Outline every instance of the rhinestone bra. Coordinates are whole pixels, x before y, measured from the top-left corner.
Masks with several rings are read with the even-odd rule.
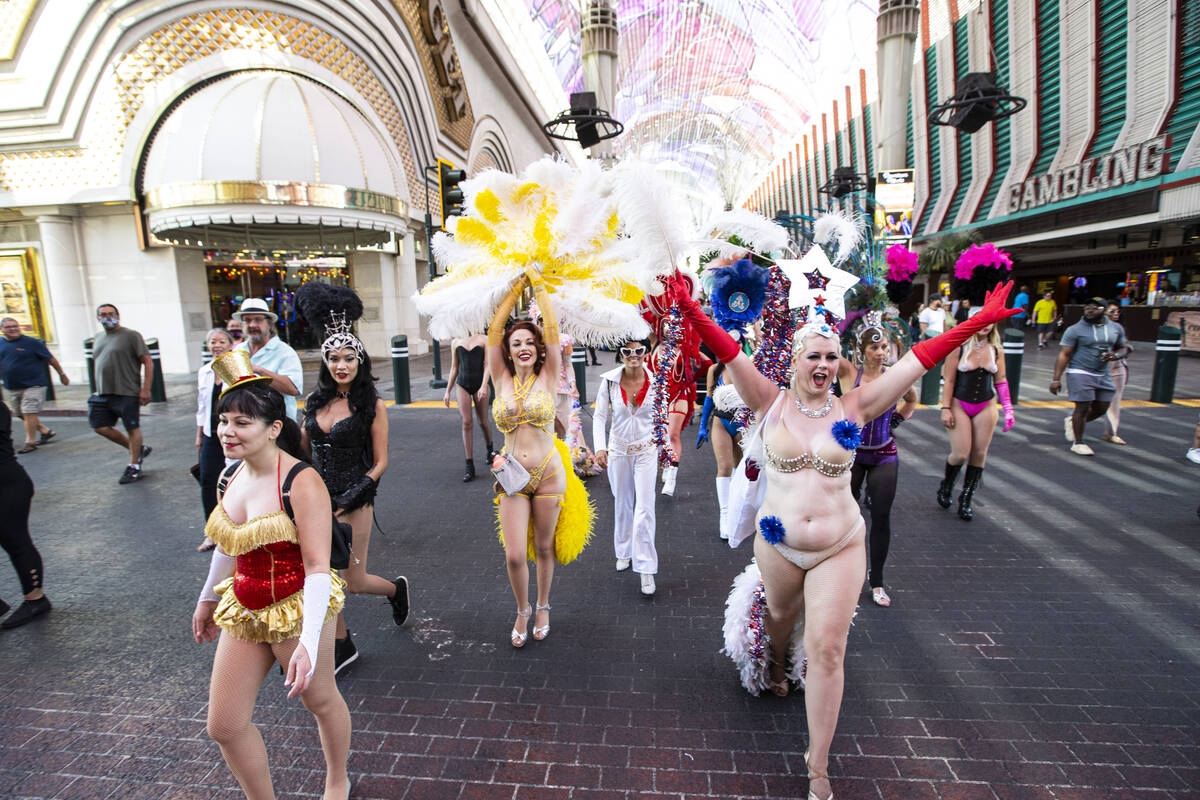
[[[768,467],[780,473],[795,473],[807,468],[812,468],[822,475],[833,478],[841,477],[851,470],[855,459],[853,452],[848,462],[840,463],[831,462],[815,454],[805,453],[793,458],[781,458],[775,454],[764,438],[763,445]]]

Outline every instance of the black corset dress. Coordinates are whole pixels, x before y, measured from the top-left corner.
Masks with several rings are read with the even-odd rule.
[[[360,415],[355,414],[336,422],[328,433],[321,429],[314,415],[306,416],[305,427],[311,446],[313,465],[323,479],[331,495],[335,496],[345,491],[366,474],[373,462],[370,450],[370,430]],[[374,498],[368,498],[366,502],[371,503]]]

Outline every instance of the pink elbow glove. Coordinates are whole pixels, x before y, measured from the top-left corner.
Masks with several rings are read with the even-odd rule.
[[[1008,433],[1015,425],[1015,421],[1014,410],[1007,380],[995,384],[996,393],[999,398],[1003,410],[1004,424],[1003,431]]]

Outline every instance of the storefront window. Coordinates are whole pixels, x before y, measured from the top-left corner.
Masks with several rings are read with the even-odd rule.
[[[294,293],[299,286],[314,280],[338,286],[348,286],[349,272],[345,256],[311,253],[206,251],[205,257],[212,322],[214,326],[224,326],[246,297],[264,298],[279,317],[278,326],[281,337],[297,350],[318,348],[323,335],[321,331],[312,331],[294,307]]]

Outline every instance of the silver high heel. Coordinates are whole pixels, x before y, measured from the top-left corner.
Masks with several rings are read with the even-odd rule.
[[[532,635],[535,640],[544,640],[548,636],[550,629],[550,624],[548,623],[544,626],[535,626]],[[548,602],[546,605],[537,604],[535,608],[539,611],[544,610],[548,611],[552,608]]]
[[[524,633],[519,633],[515,627],[511,630],[511,643],[514,648],[521,648],[526,642],[528,636],[528,632]],[[532,614],[532,610],[528,604],[523,610],[518,610],[518,616],[528,619]]]
[[[808,771],[807,776],[810,782],[816,779],[822,779],[829,780],[828,774],[814,769],[810,765],[808,760],[809,756],[809,751],[807,748],[804,753],[804,762]],[[808,800],[822,800],[810,789],[808,795]],[[823,800],[834,800],[834,795],[831,787],[830,794]]]

